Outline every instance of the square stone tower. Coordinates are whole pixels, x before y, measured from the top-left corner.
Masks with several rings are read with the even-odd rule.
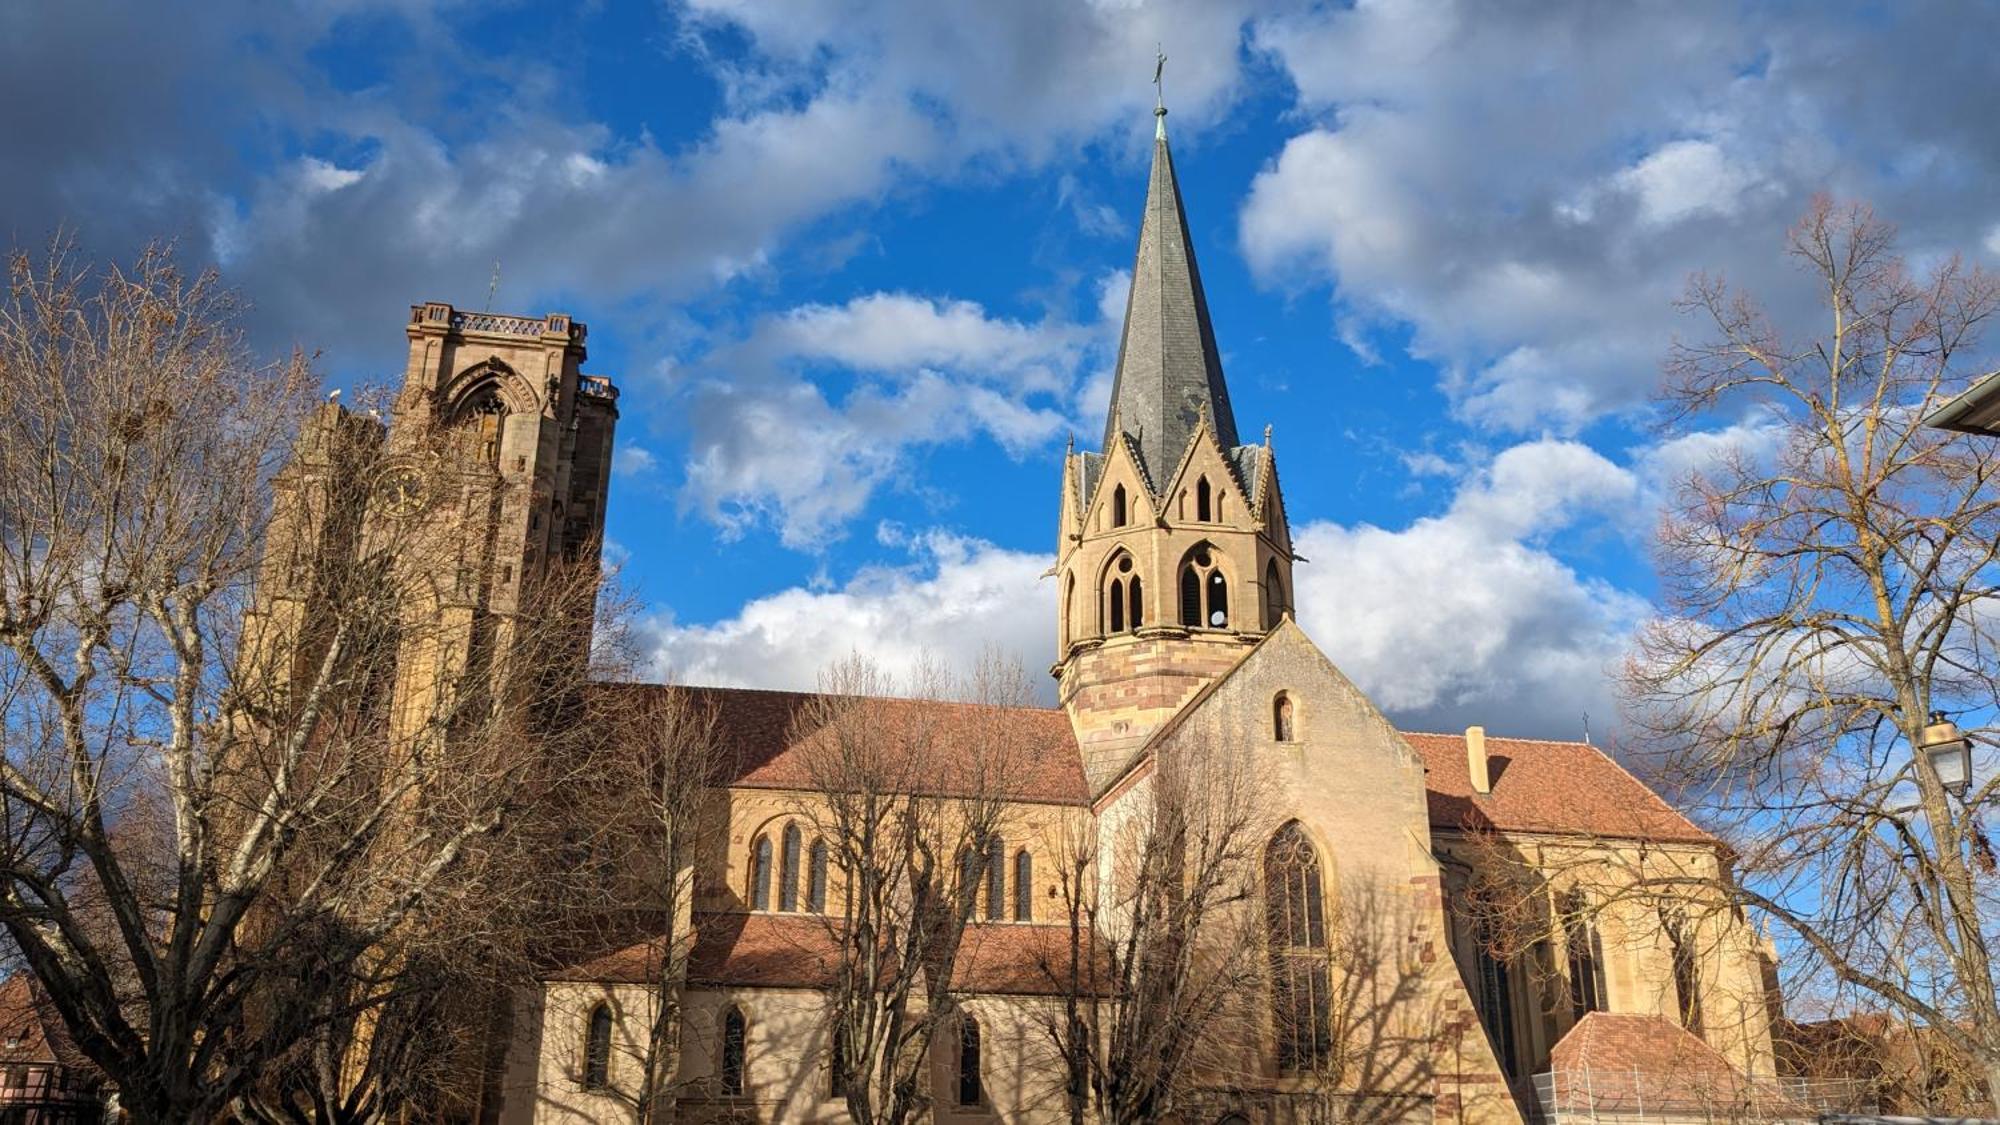
[[[393,734],[405,735],[444,712],[439,691],[492,690],[514,657],[524,624],[536,625],[538,642],[560,629],[559,652],[537,643],[533,659],[582,658],[587,654],[617,412],[617,390],[607,377],[582,374],[587,327],[561,312],[537,318],[461,312],[442,302],[413,305],[406,328],[408,359],[388,420],[328,402],[309,418],[290,462],[274,482],[274,508],[248,640],[253,659],[311,661],[333,576],[371,559],[394,568],[401,630],[390,714]]]

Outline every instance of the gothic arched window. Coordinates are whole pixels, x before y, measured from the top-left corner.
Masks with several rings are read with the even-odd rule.
[[[453,414],[453,425],[465,427],[469,444],[482,460],[492,465],[498,465],[501,441],[507,409],[496,385],[489,382],[475,389],[460,401]]]
[[[586,1025],[582,1082],[585,1089],[602,1090],[608,1086],[613,1018],[609,1006],[604,1003],[599,1003],[591,1009]]]
[[[1117,527],[1124,527],[1128,521],[1128,506],[1126,490],[1122,484],[1114,487],[1112,499],[1112,526]]]
[[[779,909],[783,911],[794,911],[798,909],[799,873],[802,844],[801,833],[796,824],[787,824],[782,834],[782,848],[779,872]]]
[[[1108,579],[1105,591],[1104,630],[1109,634],[1115,634],[1138,628],[1142,621],[1140,583],[1130,554],[1121,550],[1107,570]]]
[[[1074,608],[1075,580],[1074,572],[1065,574],[1063,592],[1059,640],[1059,648],[1066,655],[1071,634]]]
[[[1567,954],[1570,995],[1574,1020],[1581,1020],[1588,1012],[1608,1010],[1601,938],[1588,915],[1588,907],[1580,893],[1572,892],[1563,899],[1564,933]]]
[[[1181,625],[1192,628],[1225,628],[1229,623],[1228,600],[1228,585],[1213,549],[1206,542],[1191,549],[1182,562],[1179,579]]]
[[[829,854],[826,842],[822,839],[815,841],[810,850],[807,899],[808,909],[816,913],[825,913],[827,901],[828,864]]]
[[[1474,998],[1476,1008],[1504,1073],[1511,1077],[1517,1074],[1517,1042],[1513,1006],[1511,961],[1497,950],[1498,937],[1491,919],[1480,917],[1473,924],[1473,936],[1476,946],[1478,985]]]
[[[1024,848],[1016,854],[1014,866],[1014,920],[1018,922],[1028,922],[1032,920],[1032,892],[1033,882],[1032,859],[1028,850]]]
[[[981,1071],[981,1031],[977,1021],[968,1015],[961,1017],[957,1073],[958,1079],[957,1103],[962,1106],[976,1106],[983,1102],[983,1087]]]
[[[1201,522],[1211,522],[1212,516],[1212,497],[1210,485],[1205,476],[1198,480],[1196,491],[1196,521]]]
[[[1267,564],[1264,579],[1264,593],[1266,609],[1265,624],[1267,629],[1276,628],[1289,606],[1287,602],[1283,583],[1276,560],[1272,559]]]
[[[1273,699],[1273,735],[1275,740],[1281,742],[1290,742],[1295,740],[1294,720],[1294,706],[1288,692],[1279,692]]]
[[[1678,1012],[1683,1028],[1700,1037],[1703,1033],[1703,1009],[1697,948],[1692,926],[1684,913],[1676,910],[1662,914],[1671,949],[1672,970],[1678,1001]]]
[[[1297,821],[1290,821],[1274,835],[1265,852],[1265,886],[1268,938],[1272,963],[1273,1016],[1281,1070],[1289,1071],[1309,1070],[1324,1061],[1330,1048],[1329,961],[1325,927],[1323,877],[1317,852]]]
[[[760,834],[753,843],[750,876],[750,896],[752,909],[762,911],[770,909],[770,891],[772,856],[772,847],[768,836]]]
[[[964,917],[970,918],[976,909],[981,881],[981,863],[982,853],[977,846],[967,846],[960,855],[960,891],[962,898]]]
[[[722,1094],[738,1097],[744,1093],[746,1071],[747,1023],[739,1007],[731,1006],[724,1015],[720,1062],[718,1076]]]
[[[1005,883],[1006,871],[1004,843],[997,834],[988,838],[985,866],[987,905],[987,919],[997,921],[1005,917]]]

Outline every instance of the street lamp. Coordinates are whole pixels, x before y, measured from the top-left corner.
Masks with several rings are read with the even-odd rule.
[[[1934,774],[1947,792],[1963,797],[1970,787],[1972,774],[1970,742],[1942,712],[1934,711],[1930,717],[1930,723],[1923,729],[1919,749],[1927,759]]]

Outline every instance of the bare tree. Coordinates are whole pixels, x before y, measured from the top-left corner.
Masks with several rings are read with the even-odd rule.
[[[0,706],[6,746],[0,768],[0,919],[82,1052],[116,1085],[124,1109],[135,1122],[205,1121],[232,1105],[323,1031],[400,996],[404,968],[421,965],[421,918],[477,902],[456,880],[535,786],[555,709],[574,694],[589,624],[558,614],[508,624],[505,645],[440,609],[452,574],[442,511],[460,500],[457,488],[416,495],[382,458],[379,422],[314,402],[318,388],[304,357],[267,365],[251,357],[233,323],[238,304],[212,274],[187,278],[156,248],[131,271],[89,276],[60,246],[42,263],[16,254],[0,319]],[[551,564],[531,577],[531,604],[563,604],[595,587],[595,567]],[[445,436],[409,435],[400,465],[434,457],[444,485],[464,484]],[[290,497],[280,520],[267,525],[274,485]]]
[[[628,1102],[636,1125],[672,1120],[680,1065],[683,991],[694,940],[694,875],[701,849],[727,833],[715,823],[717,791],[728,783],[733,760],[719,731],[714,706],[702,693],[675,686],[622,686],[600,688],[594,700],[597,727],[617,741],[604,755],[595,817],[604,826],[597,845],[608,869],[599,889],[614,909],[620,904],[646,919],[645,961],[642,967],[644,1008],[628,1013],[642,1022],[630,1048],[635,1066],[621,1069],[638,1077],[630,1089],[612,1089]]]
[[[1001,721],[1000,711],[1029,704],[1032,692],[1022,669],[989,654],[963,682],[926,660],[902,685],[859,655],[837,662],[822,675],[822,694],[795,719],[792,742],[802,747],[811,783],[799,810],[828,848],[832,879],[824,916],[834,969],[824,993],[832,1042],[831,1079],[858,1125],[900,1125],[924,1115],[931,1097],[925,1070],[938,1031],[957,1026],[956,975],[965,932],[985,880],[988,843],[1002,831],[1027,764],[1012,724]]]
[[[1259,771],[1224,738],[1185,733],[1155,753],[1146,776],[1101,818],[1080,824],[1067,839],[1057,882],[1071,938],[1045,965],[1062,1002],[1044,1028],[1065,1072],[1068,1113],[1075,1123],[1092,1118],[1121,1125],[1171,1119],[1205,1086],[1237,1086],[1268,1021],[1261,1001],[1269,982],[1260,856],[1270,817]],[[1324,974],[1328,963],[1322,956],[1301,970]]]
[[[1817,291],[1827,318],[1819,332],[1790,336],[1751,298],[1707,277],[1693,281],[1683,307],[1703,321],[1706,339],[1674,348],[1663,402],[1676,423],[1721,415],[1749,436],[1682,481],[1660,530],[1663,613],[1645,628],[1628,666],[1627,691],[1636,730],[1658,773],[1734,848],[1736,877],[1711,881],[1720,892],[1779,924],[1793,946],[1795,972],[1816,972],[1933,1030],[1977,1063],[2000,1106],[2000,1004],[1995,1000],[1993,859],[1982,812],[1997,779],[1955,797],[1917,749],[1934,712],[1987,715],[1995,700],[1995,553],[2000,551],[2000,448],[1946,437],[1919,424],[1924,412],[1965,382],[2000,294],[1993,278],[1951,257],[1914,272],[1895,252],[1894,231],[1864,208],[1817,201],[1791,233],[1787,250]],[[1648,888],[1701,882],[1701,876],[1652,874]]]

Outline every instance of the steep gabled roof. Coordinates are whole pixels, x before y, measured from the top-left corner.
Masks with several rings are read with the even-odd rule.
[[[1157,133],[1147,198],[1125,317],[1103,449],[1108,450],[1121,432],[1132,437],[1152,481],[1162,481],[1179,459],[1202,416],[1206,414],[1224,450],[1238,446],[1235,422],[1164,128]]]
[[[1471,787],[1464,734],[1403,733],[1404,740],[1425,759],[1428,813],[1434,830],[1475,830],[1486,828],[1519,832],[1587,835],[1712,845],[1717,842],[1595,746],[1589,743],[1486,737],[1491,792],[1477,795]]]
[[[1736,1070],[1725,1057],[1698,1037],[1662,1016],[1599,1012],[1588,1012],[1552,1049],[1550,1066],[1557,1104],[1577,1107],[1580,1113],[1637,1114],[1760,1120],[1812,1120],[1814,1113],[1784,1097],[1775,1084],[1755,1082]]]
[[[1008,796],[1021,801],[1078,804],[1088,801],[1081,760],[1067,713],[1054,708],[993,706],[949,701],[879,698],[847,701],[870,709],[869,720],[884,734],[883,747],[892,754],[899,744],[922,748],[923,761],[891,764],[895,773],[919,778],[934,793],[953,796],[977,788],[1003,784]],[[805,728],[822,717],[829,697],[814,693],[714,687],[685,687],[696,705],[713,707],[721,748],[729,764],[728,784],[750,788],[809,789],[815,786],[812,764],[818,732]],[[642,693],[670,690],[659,685],[605,684],[598,691]]]
[[[1487,736],[1492,792],[1477,795],[1470,789],[1464,735],[1402,732],[1403,740],[1425,761],[1428,814],[1434,831],[1494,830],[1715,845],[1716,841],[1594,745],[1586,743]],[[928,756],[919,775],[941,795],[960,792],[990,776],[978,748],[1003,743],[1008,794],[1018,801],[1083,805],[1093,799],[1068,714],[1056,708],[1002,707],[924,700],[882,699],[867,701],[890,733],[919,724],[932,725],[922,743]],[[791,741],[803,718],[814,715],[817,694],[737,688],[686,688],[697,700],[714,707],[723,748],[732,763],[728,784],[750,788],[812,789],[812,741]],[[1198,692],[1133,755],[1134,764],[1215,692],[1226,673]],[[599,685],[599,691],[640,693],[667,690],[658,685]],[[1244,650],[1245,659],[1270,638]]]

